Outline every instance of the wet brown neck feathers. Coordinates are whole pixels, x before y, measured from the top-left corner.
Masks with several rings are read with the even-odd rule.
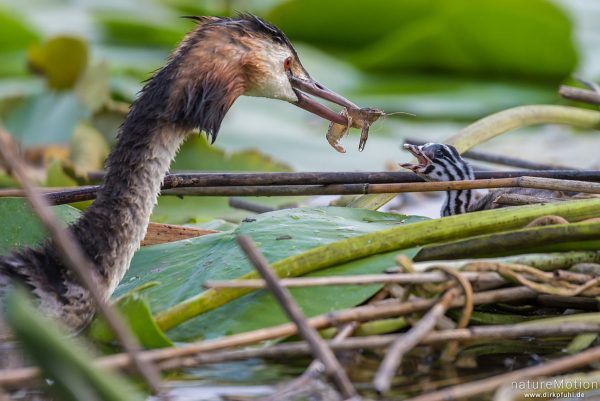
[[[80,220],[71,227],[86,253],[97,266],[103,291],[108,298],[124,275],[134,253],[143,238],[165,174],[179,147],[192,129],[198,128],[215,139],[222,120],[233,102],[245,89],[241,60],[236,60],[231,48],[216,48],[211,45],[210,35],[219,34],[218,30],[204,32],[201,25],[185,39],[166,65],[149,80],[134,103],[120,129],[116,145],[106,163],[107,173],[96,200],[84,213]],[[0,310],[4,293],[8,287],[8,278],[16,279],[26,284],[39,299],[41,308],[73,328],[81,327],[91,319],[94,311],[87,292],[80,287],[60,260],[50,241],[41,249],[28,249],[0,259]]]
[[[199,128],[215,138],[222,120],[232,103],[245,90],[239,72],[225,64],[222,58],[207,57],[207,49],[195,47],[195,41],[188,38],[169,63],[146,85],[121,128],[117,143],[106,164],[107,174],[97,199],[74,228],[82,235],[89,231],[96,234],[88,254],[93,254],[103,276],[107,281],[110,295],[123,276],[135,251],[143,238],[164,177],[179,147],[192,129]]]

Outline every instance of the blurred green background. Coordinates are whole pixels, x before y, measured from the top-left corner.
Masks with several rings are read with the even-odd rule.
[[[40,181],[52,186],[76,185],[87,171],[100,168],[129,104],[151,73],[162,65],[169,52],[194,24],[181,15],[232,15],[236,10],[253,12],[273,22],[288,34],[308,71],[314,78],[363,106],[414,113],[416,117],[390,116],[374,124],[365,152],[359,153],[357,132],[342,140],[347,154],[336,153],[324,139],[327,123],[294,107],[270,99],[239,98],[224,122],[215,147],[209,148],[200,137],[186,145],[173,170],[383,170],[387,164],[409,159],[399,148],[406,136],[438,141],[483,116],[513,106],[538,103],[565,104],[556,94],[557,86],[577,76],[590,80],[600,80],[600,2],[592,0],[491,0],[483,1],[461,0],[235,0],[0,0],[0,118],[23,146],[31,163],[38,166]],[[535,127],[506,135],[482,146],[501,152],[516,154],[528,159],[597,168],[595,152],[600,142],[596,135],[576,132],[566,127]],[[154,220],[187,221],[191,216],[161,213],[160,204]]]

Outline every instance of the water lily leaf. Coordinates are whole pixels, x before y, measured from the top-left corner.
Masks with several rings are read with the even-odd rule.
[[[516,1],[495,0],[476,3],[467,1],[439,2],[427,17],[402,26],[395,32],[356,56],[356,62],[365,69],[395,71],[401,69],[424,70],[443,70],[452,72],[508,75],[526,78],[562,78],[568,75],[577,64],[577,54],[571,40],[569,20],[557,7],[545,1],[531,1],[526,4]],[[508,20],[511,29],[506,29]]]
[[[75,83],[86,68],[88,59],[88,48],[87,44],[83,39],[72,36],[58,36],[50,39],[42,45],[38,44],[32,45],[28,50],[28,60],[29,64],[33,70],[42,74],[47,78],[49,87],[55,89],[64,89],[73,87]]]
[[[237,278],[253,269],[235,243],[235,237],[242,234],[251,236],[269,261],[273,262],[314,247],[357,235],[419,220],[418,218],[358,209],[328,207],[279,210],[257,216],[256,221],[243,223],[235,229],[230,231],[172,243],[146,247],[136,252],[130,269],[114,295],[118,296],[148,281],[157,281],[161,284],[144,292],[154,313],[165,309],[203,291],[201,285],[208,280]],[[168,333],[172,339],[180,340],[201,337],[210,338],[269,326],[288,321],[277,304],[266,291],[259,291],[196,318]],[[359,304],[373,294],[380,286],[364,286],[293,289],[292,293],[306,314],[310,316]],[[397,252],[393,252],[339,265],[313,274],[313,276],[381,273],[386,268],[393,264],[393,259]],[[410,256],[415,252],[407,251]]]
[[[367,8],[361,0],[331,0],[324,2],[317,0],[293,0],[282,3],[274,8],[265,17],[282,29],[290,38],[330,48],[343,48],[351,50],[367,46],[384,36],[392,32],[398,27],[417,19],[426,17],[437,4],[436,0],[415,0],[409,1],[387,0],[371,0]],[[306,28],[306,20],[310,20],[310,29]]]
[[[27,147],[51,144],[68,144],[75,128],[80,121],[90,116],[90,111],[74,92],[64,91],[66,92],[47,92],[28,98],[17,107],[8,113],[5,120],[7,128],[21,144]]]
[[[33,246],[38,244],[47,237],[47,233],[25,200],[21,198],[0,198],[0,255],[8,254],[11,250],[29,246]],[[59,219],[66,223],[71,223],[75,221],[80,217],[80,211],[68,205],[54,206],[53,209]]]
[[[405,0],[401,1],[377,0],[370,2],[368,8],[359,0],[334,0],[323,4],[317,0],[294,0],[277,6],[268,17],[294,39],[304,40],[317,45],[346,49],[350,61],[366,70],[398,73],[405,70],[478,74],[486,77],[490,74],[513,77],[557,80],[566,77],[577,65],[577,54],[572,42],[570,21],[558,7],[546,0],[534,0],[524,3],[518,0],[492,0],[483,2],[430,0]],[[311,29],[306,29],[302,21],[311,20]],[[321,11],[315,15],[315,8]]]
[[[123,15],[103,12],[97,15],[97,19],[104,32],[104,38],[107,43],[119,45],[147,46],[151,47],[156,46],[171,48],[177,44],[183,37],[190,27],[190,24],[181,23],[181,20],[173,19],[177,24],[166,24],[164,20],[160,21],[152,20],[144,21],[139,18],[133,19]]]
[[[133,385],[115,374],[103,369],[95,367],[92,362],[96,357],[89,352],[90,346],[82,343],[81,338],[70,338],[56,325],[41,316],[24,293],[14,291],[9,296],[7,302],[6,317],[16,336],[30,356],[41,368],[44,376],[52,380],[53,384],[49,389],[57,399],[68,401],[88,400],[115,401],[130,401],[143,400],[144,398]]]

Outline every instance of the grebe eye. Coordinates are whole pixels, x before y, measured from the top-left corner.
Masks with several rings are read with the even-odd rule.
[[[292,57],[287,57],[284,61],[284,69],[286,72],[290,70],[291,67]]]

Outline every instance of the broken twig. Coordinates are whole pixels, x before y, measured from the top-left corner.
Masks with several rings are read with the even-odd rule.
[[[314,357],[319,359],[325,367],[325,371],[336,385],[341,394],[346,398],[355,398],[357,394],[345,371],[331,350],[315,329],[309,326],[302,312],[295,302],[288,290],[278,284],[278,278],[272,270],[264,256],[258,251],[250,237],[244,236],[238,236],[237,241],[249,260],[266,282],[270,290],[273,294],[290,319],[294,322],[298,329],[299,333],[311,347]]]
[[[425,272],[421,273],[410,273],[367,275],[345,276],[319,277],[310,277],[290,278],[280,279],[279,284],[284,287],[301,287],[316,286],[339,285],[365,285],[390,283],[403,284],[436,283],[440,283],[448,281],[448,277],[445,273],[431,272]],[[256,279],[250,279],[246,280],[208,281],[203,284],[203,288],[265,288],[266,284],[264,280]],[[503,281],[496,273],[486,274],[469,272],[461,273],[466,279],[480,283],[485,283],[490,282],[494,283]]]

